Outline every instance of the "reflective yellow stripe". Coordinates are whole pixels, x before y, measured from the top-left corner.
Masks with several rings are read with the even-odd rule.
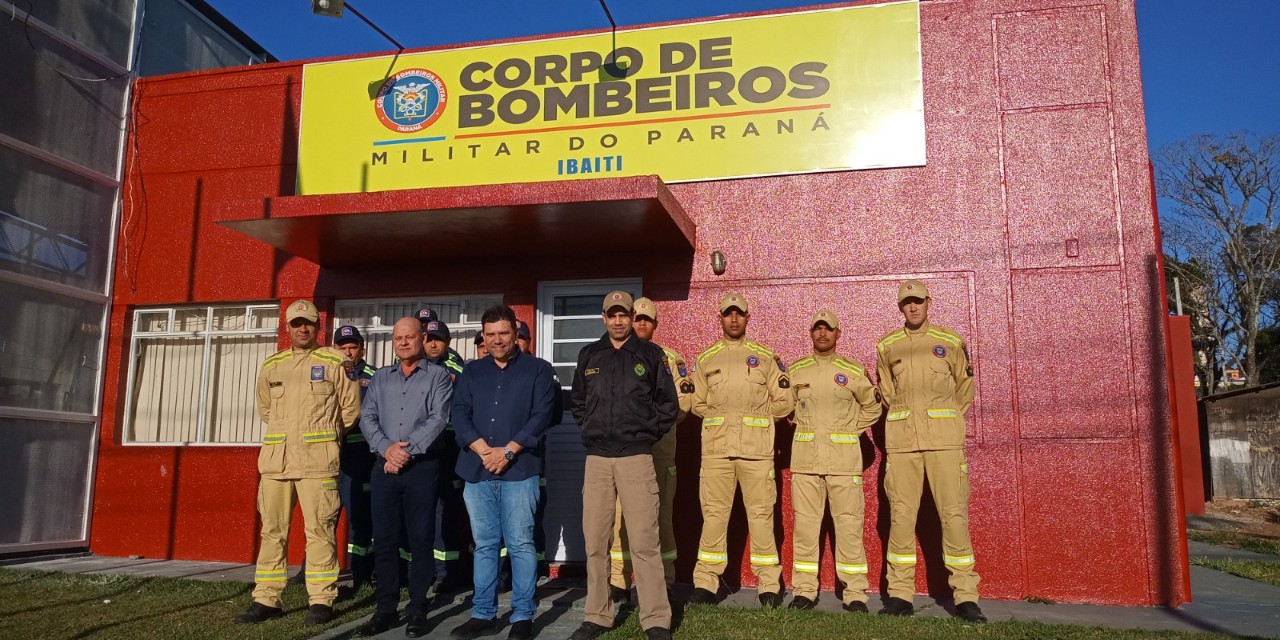
[[[855,444],[858,440],[858,436],[855,434],[841,433],[831,433],[830,438],[831,442],[838,444]]]
[[[402,560],[408,561],[412,561],[413,557],[411,552],[403,549],[399,549],[399,555]]]
[[[537,552],[536,555],[536,561],[541,562],[545,560],[545,556],[544,552]]]
[[[350,443],[356,443],[367,442],[361,431],[357,428],[350,431],[345,438],[345,442]]]
[[[723,426],[725,419],[723,416],[716,416],[714,417],[710,417],[704,418],[703,423],[703,427],[719,426]]]
[[[846,564],[836,563],[836,570],[838,573],[849,574],[868,574],[868,564]]]
[[[460,552],[456,551],[446,551],[438,549],[434,549],[433,554],[435,559],[441,561],[452,561],[460,559]]]
[[[795,561],[793,563],[793,567],[796,572],[813,574],[817,574],[819,571],[819,564],[815,562],[815,563]]]
[[[362,483],[362,491],[367,493],[372,491],[371,490],[371,483]]]
[[[960,468],[961,472],[966,475],[969,473],[969,464],[967,463],[961,463]]]
[[[313,443],[336,441],[337,437],[336,432],[330,431],[323,431],[321,432],[304,432],[303,435],[304,442]]]
[[[311,352],[311,357],[326,362],[337,365],[341,365],[343,360],[340,356],[333,354],[325,353],[317,350]]]
[[[500,550],[500,557],[507,557],[508,553],[508,551],[506,547],[502,547]]]
[[[961,556],[944,555],[944,563],[949,566],[970,566],[975,563],[975,559],[973,555]]]
[[[284,443],[287,435],[286,433],[268,433],[263,435],[263,445],[276,445]]]
[[[662,559],[665,561],[673,561],[678,558],[678,554],[677,550],[670,550],[662,552]]]
[[[772,425],[772,418],[749,416],[743,416],[742,421],[745,426],[760,428],[766,428]]]
[[[753,565],[779,565],[779,557],[776,555],[758,555],[752,554],[750,557],[750,563]]]
[[[954,418],[958,417],[958,412],[953,409],[928,409],[927,413],[930,418],[942,419],[947,418]]]
[[[305,571],[306,582],[325,582],[338,579],[339,572],[336,569],[332,571]]]
[[[718,343],[709,348],[699,355],[697,360],[700,364],[705,359],[724,349],[726,344],[719,342]]]
[[[338,486],[338,483],[336,479],[324,479],[321,484],[321,488],[327,490],[337,490]]]
[[[260,582],[285,582],[287,579],[287,570],[283,569],[279,570],[259,571],[255,572],[255,581]]]
[[[887,561],[893,564],[908,565],[915,565],[917,561],[916,554],[907,555],[887,553]]]
[[[798,370],[816,364],[816,360],[811,356],[802,359],[792,364],[789,370],[793,373]]]
[[[547,480],[545,476],[541,476],[539,482],[539,486],[544,489],[547,485]]]
[[[452,487],[455,489],[462,489],[463,487],[463,482],[460,480],[453,480],[452,483]]]
[[[673,477],[677,476],[677,468],[678,467],[674,466],[667,467],[667,472],[668,476]]]
[[[864,374],[864,370],[860,367],[854,364],[840,358],[836,358],[831,363],[838,368],[839,368],[854,374],[856,376],[861,376]]]
[[[877,349],[882,351],[893,343],[906,337],[906,332],[900,329],[883,338],[877,345]]]
[[[886,421],[899,421],[907,419],[910,415],[910,410],[902,410],[890,412],[887,416]]]
[[[959,338],[955,336],[937,329],[929,329],[926,334],[949,343],[955,347],[959,347],[961,342]]]
[[[766,357],[770,359],[774,358],[774,353],[770,350],[757,343],[748,340],[743,343],[746,348]]]
[[[861,474],[858,474],[853,476],[853,480],[855,485],[862,485],[863,483],[863,478]]]
[[[623,561],[630,560],[631,556],[630,552],[626,551],[611,551],[610,554],[612,560]]]
[[[369,556],[372,552],[372,548],[356,545],[348,542],[347,549],[349,554],[360,556]]]
[[[287,360],[292,357],[291,351],[284,351],[270,356],[264,360],[263,365],[264,368],[268,367],[283,361]]]
[[[794,441],[801,442],[810,442],[814,440],[815,436],[815,432],[803,432],[797,431],[794,435]]]
[[[728,555],[723,553],[716,553],[703,550],[700,549],[697,556],[698,561],[717,564],[723,564],[728,562]]]

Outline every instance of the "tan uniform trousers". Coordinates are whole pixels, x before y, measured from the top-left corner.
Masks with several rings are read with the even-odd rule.
[[[781,569],[774,534],[773,512],[777,497],[773,459],[753,460],[737,458],[704,458],[702,460],[700,487],[703,524],[694,576],[694,586],[716,593],[719,587],[719,578],[726,569],[729,557],[726,548],[726,535],[736,487],[740,485],[747,514],[750,538],[750,564],[759,582],[758,593],[778,593],[780,589]]]
[[[610,549],[612,545],[616,505],[620,502],[626,525],[634,565],[642,629],[670,627],[672,613],[666,592],[658,531],[659,493],[652,457],[645,454],[616,458],[588,455],[586,459],[583,492],[583,529],[587,563],[587,599],[584,612],[584,621],[612,628],[615,614],[609,588],[610,572]]]
[[[287,553],[289,530],[295,503],[300,503],[305,525],[306,545],[305,581],[310,605],[318,604],[332,606],[337,594],[338,567],[336,548],[336,526],[340,505],[336,477],[330,478],[283,479],[259,478],[258,509],[262,521],[261,540],[255,575],[254,601],[269,607],[281,607],[281,597],[287,581]]]
[[[654,470],[657,481],[660,501],[658,520],[659,538],[666,586],[672,586],[675,580],[675,561],[677,557],[677,547],[673,523],[673,519],[677,479],[675,461],[654,459]],[[611,549],[611,567],[610,584],[615,587],[626,589],[629,585],[629,579],[632,572],[631,557],[620,501],[616,506],[613,545]]]
[[[837,577],[845,584],[844,603],[866,602],[867,574],[868,570],[863,543],[864,513],[864,497],[862,475],[818,475],[793,472],[791,476],[792,501],[795,515],[793,538],[793,595],[816,600],[819,589],[818,578],[821,546],[820,531],[825,510],[829,498],[834,528],[834,542]]]
[[[979,577],[974,568],[975,561],[969,533],[968,509],[970,492],[967,463],[962,449],[915,452],[889,452],[886,457],[885,489],[890,503],[891,523],[886,561],[889,596],[910,601],[915,593],[915,567],[917,559],[915,536],[916,521],[924,483],[926,476],[941,520],[944,562],[950,574],[949,583],[953,590],[955,603],[977,602]]]

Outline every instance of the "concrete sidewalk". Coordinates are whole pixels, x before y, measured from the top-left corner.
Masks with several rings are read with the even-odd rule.
[[[1040,603],[990,600],[982,601],[983,610],[992,621],[1027,620],[1098,627],[1131,628],[1177,631],[1204,631],[1280,639],[1280,588],[1200,567],[1191,567],[1193,602],[1176,609]],[[109,573],[252,582],[253,565],[82,556],[23,562],[20,568],[83,573]],[[555,580],[539,588],[539,612],[534,622],[539,637],[566,638],[582,621],[585,591],[580,580]],[[449,630],[469,619],[469,593],[460,594],[447,600],[437,599],[432,608],[430,637],[446,637]],[[1279,561],[1276,557],[1192,542],[1188,546],[1191,557],[1205,557]],[[949,616],[945,607],[928,597],[916,596],[917,616]],[[721,606],[758,607],[755,591],[746,589],[727,597]],[[317,638],[332,639],[349,637],[359,622],[329,630]],[[818,609],[840,614],[839,603],[832,593],[822,593]],[[405,637],[400,626],[378,637],[388,639]],[[509,609],[509,593],[500,597],[499,610],[504,616]],[[878,594],[872,594],[870,608],[876,612],[881,606]],[[690,587],[679,584],[678,597],[687,597]],[[505,629],[489,638],[505,638]]]

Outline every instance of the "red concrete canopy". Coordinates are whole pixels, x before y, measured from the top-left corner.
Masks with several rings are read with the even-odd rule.
[[[666,250],[694,251],[695,225],[658,176],[638,177],[419,189],[368,193],[274,197],[258,201],[240,201],[217,206],[213,213],[217,223],[324,266],[338,266],[377,261],[379,255],[393,262],[429,246],[432,256],[446,257],[496,255],[520,256],[604,252],[619,247],[629,251]]]

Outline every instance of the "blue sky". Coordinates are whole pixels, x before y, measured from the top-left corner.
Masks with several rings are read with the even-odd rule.
[[[1149,142],[1152,149],[1190,135],[1248,129],[1258,132],[1280,132],[1280,38],[1274,34],[1280,26],[1280,0],[1136,0]],[[353,5],[408,48],[601,28],[609,25],[598,0],[474,0],[435,2],[409,2],[405,0],[354,0]],[[283,61],[388,50],[392,45],[352,15],[339,19],[311,15],[310,0],[208,0],[210,4]],[[804,0],[606,0],[619,26],[806,5]]]

